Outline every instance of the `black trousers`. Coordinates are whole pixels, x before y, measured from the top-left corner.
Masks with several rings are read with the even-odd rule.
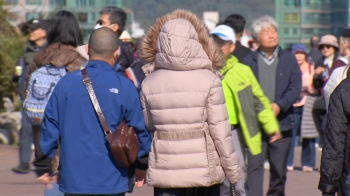
[[[220,184],[219,184],[208,187],[203,187],[183,188],[159,188],[155,187],[154,190],[154,196],[219,196],[220,194]]]
[[[34,167],[35,165],[36,172],[39,176],[44,174],[46,172],[52,172],[52,160],[49,156],[44,154],[42,151],[40,144],[42,132],[41,127],[41,125],[32,125],[33,136],[33,140],[35,148],[34,155],[35,155],[35,159],[33,163]]]
[[[247,171],[246,192],[247,196],[263,196],[263,189],[264,167],[264,162],[267,158],[270,163],[270,182],[268,191],[267,196],[285,196],[285,188],[287,169],[287,159],[290,146],[292,139],[292,131],[290,130],[282,132],[283,138],[273,143],[269,143],[268,140],[269,138],[265,135],[263,136],[262,149],[262,153],[254,156],[248,152],[248,164]]]
[[[323,142],[323,136],[326,120],[326,116],[327,110],[324,98],[325,97],[321,96],[316,99],[312,109],[312,115],[316,128],[319,133],[320,139],[320,143],[322,146]]]

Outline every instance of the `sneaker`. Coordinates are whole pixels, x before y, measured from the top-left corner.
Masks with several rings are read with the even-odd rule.
[[[19,166],[12,168],[12,171],[19,174],[26,174],[30,172],[30,168],[28,163],[21,163]]]
[[[313,168],[308,166],[303,166],[302,168],[303,172],[313,172]]]
[[[264,169],[269,170],[270,169],[270,165],[268,161],[265,161],[264,164]]]
[[[287,170],[289,171],[293,171],[294,169],[294,167],[292,166],[287,166]]]

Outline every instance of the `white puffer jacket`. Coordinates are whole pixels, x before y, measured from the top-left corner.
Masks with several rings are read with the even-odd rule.
[[[183,187],[206,187],[223,182],[226,176],[229,181],[234,184],[242,177],[242,173],[232,139],[221,81],[214,70],[223,59],[219,50],[209,35],[207,30],[200,20],[192,13],[180,9],[157,19],[143,40],[143,57],[149,64],[143,68],[149,74],[142,83],[141,99],[146,125],[149,131],[155,133],[149,156],[149,167],[147,173],[147,183],[151,186],[163,188]]]
[[[342,66],[344,67],[340,67],[334,70],[324,87],[324,95],[327,111],[328,109],[328,108],[330,97],[332,93],[335,89],[347,76],[347,71],[349,67],[350,66]]]

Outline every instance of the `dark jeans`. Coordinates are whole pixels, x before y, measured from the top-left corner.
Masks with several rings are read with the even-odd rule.
[[[154,196],[219,196],[220,194],[220,184],[218,184],[208,187],[201,187],[181,188],[159,188],[155,187],[154,190]]]
[[[323,96],[319,96],[315,101],[312,111],[312,115],[315,125],[320,137],[319,140],[320,145],[324,144],[323,143],[323,135],[324,131],[323,130],[325,126],[327,109],[326,108],[325,101]]]
[[[63,196],[125,196],[125,193],[113,194],[97,194],[99,195],[93,194],[71,194],[67,193]]]
[[[293,166],[294,157],[295,143],[296,142],[294,142],[297,135],[298,130],[300,127],[302,115],[303,109],[303,107],[294,107],[294,122],[295,122],[294,126],[292,130],[292,140],[288,155],[287,164],[287,166]]]
[[[303,138],[302,143],[302,166],[315,167],[316,152],[315,145],[315,138]]]
[[[33,143],[33,139],[32,126],[25,110],[22,107],[21,113],[22,117],[21,122],[20,136],[19,143],[19,157],[20,163],[28,163],[30,162],[31,154],[31,144]]]
[[[263,196],[264,167],[263,166],[267,156],[270,163],[270,182],[268,191],[267,196],[285,196],[285,188],[287,169],[287,158],[291,143],[292,139],[292,131],[290,130],[288,131],[282,131],[283,138],[273,143],[269,143],[268,140],[269,139],[265,134],[263,137],[262,149],[262,153],[257,155],[251,155],[248,150],[248,164],[247,175],[246,190],[247,196]]]
[[[33,164],[35,167],[37,175],[41,176],[42,175],[47,172],[52,172],[52,159],[47,155],[46,155],[42,152],[40,144],[42,132],[41,127],[41,125],[32,125],[33,135],[35,150],[34,152],[35,156],[35,160],[33,163]]]

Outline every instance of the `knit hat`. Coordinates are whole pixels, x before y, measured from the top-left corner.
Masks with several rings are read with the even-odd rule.
[[[291,52],[294,54],[298,52],[301,52],[307,54],[307,50],[304,44],[294,44],[293,46],[292,44]]]
[[[326,35],[322,36],[322,37],[318,45],[319,50],[320,48],[320,46],[324,45],[328,45],[333,46],[337,51],[339,48],[338,41],[336,37],[332,35],[328,35],[330,34]]]

